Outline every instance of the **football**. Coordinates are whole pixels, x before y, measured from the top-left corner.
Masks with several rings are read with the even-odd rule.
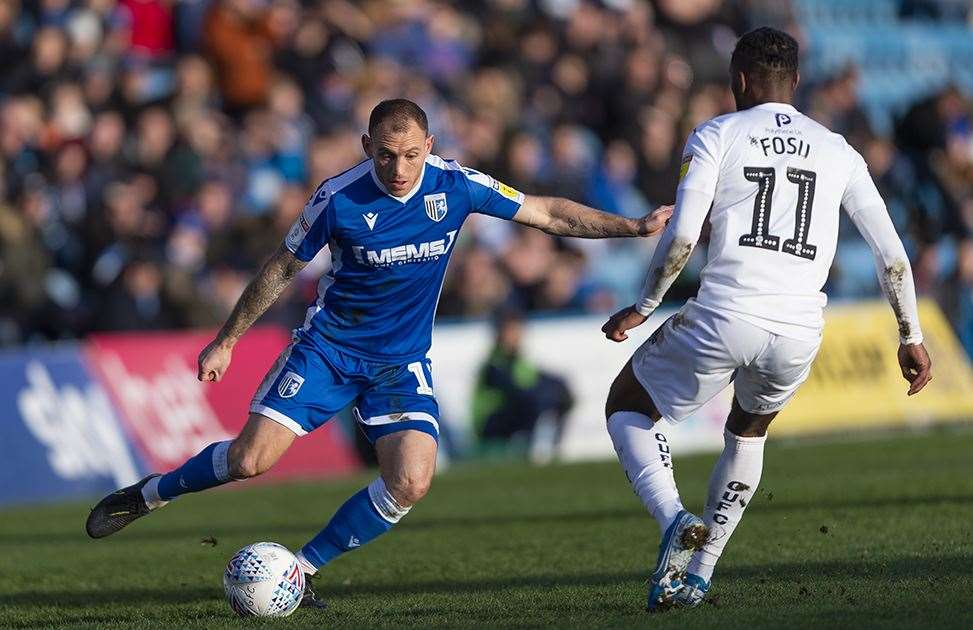
[[[304,575],[295,556],[284,546],[271,542],[258,542],[242,548],[229,561],[225,570],[223,580],[227,600],[234,612],[241,616],[284,617],[294,612],[300,604],[304,588]]]

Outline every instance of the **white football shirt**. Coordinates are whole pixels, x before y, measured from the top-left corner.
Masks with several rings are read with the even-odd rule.
[[[656,255],[638,309],[643,312],[655,308],[695,243],[707,209],[711,226],[707,260],[696,302],[703,306],[730,313],[774,333],[793,338],[812,340],[820,337],[827,298],[823,291],[836,250],[840,209],[843,205],[870,243],[879,241],[878,261],[907,259],[863,158],[840,136],[805,116],[789,104],[766,103],[742,111],[717,117],[697,127],[688,139],[683,156],[674,227],[676,242],[660,242],[671,250]],[[908,296],[899,294],[900,301],[915,303],[909,270]],[[905,337],[920,338],[917,318],[908,313],[916,321]],[[696,233],[679,240],[678,232],[690,226]],[[881,238],[870,239],[870,231]]]

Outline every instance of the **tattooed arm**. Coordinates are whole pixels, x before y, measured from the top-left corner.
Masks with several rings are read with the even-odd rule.
[[[227,320],[213,341],[200,353],[198,361],[198,379],[202,381],[220,381],[229,365],[234,345],[250,327],[277,299],[298,272],[305,267],[307,263],[298,259],[282,244],[245,289]]]
[[[663,230],[672,211],[671,206],[662,206],[648,215],[639,219],[631,219],[603,212],[563,198],[551,197],[527,196],[518,212],[514,215],[513,220],[519,223],[537,228],[551,235],[587,238],[600,238],[650,236]]]

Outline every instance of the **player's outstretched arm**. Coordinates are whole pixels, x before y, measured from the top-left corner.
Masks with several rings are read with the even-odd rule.
[[[220,381],[228,368],[234,346],[239,339],[249,328],[276,300],[296,275],[307,263],[298,259],[282,244],[245,289],[227,320],[213,341],[205,347],[198,357],[198,379],[202,381]]]
[[[672,213],[672,206],[662,206],[642,218],[630,219],[597,210],[564,198],[554,197],[526,196],[524,202],[512,219],[516,222],[537,228],[551,235],[590,238],[632,237],[653,235],[662,231]]]
[[[626,331],[642,324],[661,302],[664,295],[686,264],[698,240],[712,201],[712,194],[694,190],[679,190],[677,204],[670,227],[664,233],[655,251],[648,270],[639,302],[614,314],[602,328],[608,339],[618,342],[628,339]]]
[[[910,384],[908,395],[917,394],[931,379],[931,361],[924,346],[918,315],[918,308],[911,267],[905,250],[885,207],[881,204],[868,206],[849,213],[852,220],[872,250],[881,287],[894,313],[898,327],[900,346],[897,357],[903,376]]]
[[[898,327],[900,342],[898,358],[903,377],[910,383],[908,395],[916,395],[931,379],[931,361],[922,343],[923,339],[918,316],[918,309],[911,267],[905,250],[888,213],[886,206],[869,173],[865,162],[861,155],[849,147],[851,166],[851,176],[842,197],[841,205],[872,250],[881,287],[893,311]]]

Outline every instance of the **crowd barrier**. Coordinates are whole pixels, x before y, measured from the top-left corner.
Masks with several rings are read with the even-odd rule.
[[[898,344],[895,326],[888,305],[883,302],[852,304],[830,307],[826,312],[827,324],[821,348],[809,378],[782,414],[774,430],[777,435],[814,433],[824,430],[855,430],[873,427],[913,426],[973,419],[973,370],[951,327],[936,304],[928,300],[921,300],[919,310],[925,344],[933,362],[933,380],[920,394],[910,397],[906,395],[907,386],[896,359]]]
[[[0,434],[7,455],[0,464],[0,504],[96,496],[136,480],[148,472],[172,469],[211,442],[231,438],[243,425],[252,393],[289,338],[283,329],[263,328],[249,332],[235,349],[231,368],[220,384],[196,381],[196,355],[211,337],[201,332],[96,335],[83,344],[32,347],[0,353],[0,393],[5,401]],[[919,305],[926,341],[934,363],[934,379],[920,395],[909,398],[895,358],[897,343],[895,324],[887,304],[871,302],[829,307],[823,343],[809,380],[772,425],[771,437],[960,421],[973,419],[973,369],[936,304],[925,300]],[[673,311],[661,311],[620,345],[607,341],[601,333],[602,316],[531,320],[526,327],[524,355],[540,367],[565,377],[576,399],[557,456],[563,460],[610,458],[615,455],[604,427],[604,401],[610,384],[633,350]],[[444,443],[454,453],[470,438],[470,403],[477,372],[490,350],[493,334],[488,324],[479,322],[437,326],[432,350],[434,387],[441,406]],[[348,437],[336,421],[297,441],[267,477],[272,479],[334,475],[355,470],[361,465]],[[733,394],[729,389],[682,422],[665,430],[676,454],[718,450],[723,444],[723,427]]]
[[[907,385],[896,362],[897,330],[889,305],[881,300],[829,306],[825,312],[827,323],[821,348],[808,381],[772,424],[770,438],[853,431],[865,429],[906,427],[973,419],[973,375],[969,360],[939,308],[932,301],[922,300],[919,307],[925,342],[934,363],[932,382],[918,396],[906,397]],[[611,458],[615,455],[604,425],[604,404],[611,382],[635,349],[674,311],[666,310],[655,313],[648,323],[630,332],[630,340],[619,344],[606,340],[600,330],[604,317],[586,317],[531,321],[526,326],[524,352],[536,365],[565,377],[576,398],[558,454],[564,460]],[[445,419],[459,435],[469,426],[469,402],[478,367],[490,350],[493,335],[487,324],[473,323],[438,327],[432,353],[436,389]],[[676,454],[719,450],[723,445],[723,428],[732,400],[731,387],[682,422],[665,430]]]
[[[210,443],[234,437],[246,422],[250,397],[288,339],[286,332],[275,327],[252,330],[235,348],[231,368],[220,383],[200,383],[196,378],[196,356],[212,336],[201,332],[96,335],[83,344],[69,344],[47,348],[37,346],[0,354],[0,392],[7,403],[0,422],[0,438],[7,454],[0,466],[0,504],[96,496],[133,482],[152,471],[165,471],[178,465]],[[297,442],[267,476],[271,479],[333,475],[353,471],[361,465],[348,438],[337,423],[332,423]]]

